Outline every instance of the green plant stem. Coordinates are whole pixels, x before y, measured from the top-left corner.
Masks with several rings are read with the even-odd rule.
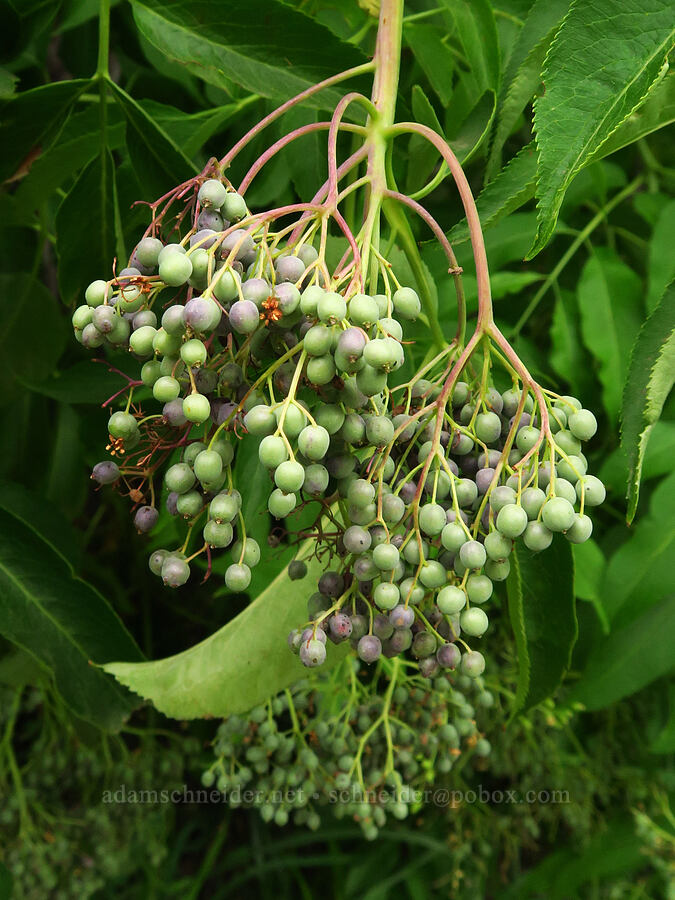
[[[368,164],[368,174],[370,181],[370,193],[366,220],[364,225],[363,260],[364,271],[368,271],[368,261],[371,260],[370,280],[372,289],[376,284],[378,275],[378,260],[370,252],[371,243],[379,250],[379,224],[382,201],[387,189],[387,152],[388,148],[387,131],[394,123],[398,86],[403,18],[403,0],[382,0],[381,4],[374,64],[375,70],[371,100],[378,114],[369,121],[370,130]]]
[[[98,51],[96,75],[105,80],[109,75],[108,61],[109,57],[110,15],[110,0],[100,0],[99,11]]]
[[[591,220],[588,224],[578,235],[561,258],[530,302],[509,335],[510,339],[516,337],[547,292],[580,247],[588,238],[591,233],[605,220],[609,213],[625,199],[637,190],[644,183],[641,175],[634,180],[620,192],[613,197]]]

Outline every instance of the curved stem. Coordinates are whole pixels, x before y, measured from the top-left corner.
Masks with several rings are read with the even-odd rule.
[[[284,103],[270,113],[248,131],[231,149],[222,159],[219,164],[222,170],[227,169],[242,149],[262,131],[292,108],[322,90],[354,77],[373,71],[374,65],[373,60],[363,64],[344,71],[308,88]]]
[[[299,138],[316,131],[330,129],[331,122],[325,121],[323,122],[311,123],[300,127],[282,137],[273,144],[260,156],[250,168],[242,180],[239,187],[238,192],[243,196],[253,180],[266,164],[279,152],[286,146]],[[341,123],[342,130],[358,133],[365,134],[365,127],[348,123]]]
[[[476,205],[469,185],[460,163],[444,139],[429,127],[414,122],[396,124],[390,127],[389,134],[394,135],[406,133],[417,133],[433,144],[447,164],[456,183],[468,223],[476,268],[478,292],[478,317],[477,328],[486,332],[493,322],[493,316],[487,259],[483,237]]]
[[[387,190],[386,195],[409,207],[421,217],[432,231],[443,248],[450,265],[449,273],[453,276],[457,296],[458,314],[458,327],[456,337],[457,342],[461,344],[464,340],[466,327],[466,302],[461,278],[462,270],[451,246],[440,225],[428,211],[420,204],[410,197],[396,191]]]

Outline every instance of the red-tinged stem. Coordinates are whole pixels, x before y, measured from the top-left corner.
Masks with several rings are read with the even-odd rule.
[[[338,167],[337,173],[338,181],[363,160],[366,156],[368,151],[366,146],[362,146]],[[312,199],[312,203],[317,204],[323,202],[327,194],[328,188],[328,181],[326,181],[316,193]],[[303,223],[309,216],[304,214],[300,219],[297,227],[290,237],[288,242],[291,246],[297,241]]]
[[[241,150],[262,131],[296,105],[303,102],[322,90],[354,77],[373,71],[374,65],[373,60],[358,66],[344,71],[308,88],[287,101],[270,113],[254,126],[236,143],[220,162],[220,167],[224,170],[228,168]]]
[[[458,311],[458,327],[456,337],[457,343],[463,343],[466,323],[466,304],[463,286],[461,277],[462,271],[451,245],[441,227],[434,217],[430,214],[426,208],[410,197],[394,190],[388,189],[385,195],[398,202],[411,208],[430,228],[443,248],[450,265],[449,272],[452,276],[455,287]]]
[[[387,132],[391,135],[414,133],[419,135],[434,145],[448,166],[457,186],[464,209],[470,233],[473,253],[476,267],[478,291],[478,315],[477,328],[484,332],[488,331],[493,322],[493,316],[487,259],[483,237],[476,205],[468,182],[461,166],[455,155],[441,136],[426,126],[414,122],[394,124]]]
[[[281,138],[272,145],[258,158],[245,175],[238,189],[239,194],[244,195],[253,180],[265,165],[279,152],[286,146],[301,137],[314,132],[329,129],[332,123],[326,120],[325,122],[311,123],[298,128]],[[365,134],[367,130],[362,126],[349,123],[342,123],[340,127],[346,131]]]
[[[338,168],[337,159],[337,139],[342,119],[348,108],[352,103],[360,103],[366,105],[367,109],[372,113],[372,105],[368,99],[358,92],[350,92],[338,102],[331,119],[328,138],[328,189],[327,202],[330,208],[336,205],[338,179],[337,172]],[[367,133],[366,129],[362,130]]]

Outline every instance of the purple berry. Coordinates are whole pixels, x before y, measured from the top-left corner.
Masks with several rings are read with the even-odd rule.
[[[357,647],[357,651],[360,658],[363,662],[370,664],[374,663],[382,655],[382,645],[380,639],[374,635],[367,634],[360,638]]]
[[[136,512],[134,519],[134,525],[140,533],[147,533],[154,527],[159,517],[158,511],[155,507],[149,506],[141,506]]]
[[[120,477],[120,470],[116,463],[112,461],[103,461],[95,465],[92,471],[91,478],[102,485],[111,484],[117,481]]]

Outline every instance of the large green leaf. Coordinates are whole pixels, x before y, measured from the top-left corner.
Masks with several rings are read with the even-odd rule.
[[[145,193],[145,199],[153,199],[161,195],[167,190],[189,179],[197,173],[197,168],[179,147],[145,109],[123,90],[111,82],[112,93],[123,110],[127,120],[127,148],[136,173]]]
[[[59,207],[56,216],[56,247],[58,258],[59,284],[63,300],[68,303],[79,301],[89,283],[95,279],[111,277],[115,245],[114,222],[114,187],[115,171],[110,151],[106,150],[101,154],[97,155],[82,172]],[[127,261],[121,261],[120,269]]]
[[[92,663],[103,663],[119,657],[141,659],[141,653],[115,613],[105,600],[93,587],[76,577],[69,563],[53,540],[44,539],[40,531],[41,521],[28,522],[11,510],[3,508],[0,513],[0,633],[33,656],[53,676],[55,684],[65,702],[80,717],[104,729],[117,730],[137,704],[129,694]]]
[[[308,574],[302,582],[290,581],[286,569],[241,613],[213,635],[189,649],[172,657],[145,663],[123,662],[108,663],[103,668],[124,685],[150,702],[161,712],[172,718],[187,719],[216,716],[221,717],[246,711],[303,677],[304,667],[287,646],[287,634],[306,620],[306,604],[313,585],[323,570],[323,565],[315,560],[308,565]],[[328,664],[344,657],[345,647],[330,647]]]
[[[519,151],[484,188],[477,198],[477,205],[483,228],[487,229],[507,215],[518,209],[534,196],[536,180],[536,161],[533,141]],[[675,74],[663,78],[650,93],[646,101],[623,122],[585,161],[586,165],[601,159],[670,124],[675,120]],[[462,220],[450,230],[449,237],[455,244],[468,240],[469,234],[466,221]]]
[[[559,685],[570,664],[570,658],[578,633],[573,584],[573,562],[570,544],[561,536],[557,536],[549,549],[541,554],[534,554],[517,544],[511,557],[511,569],[507,582],[508,607],[518,653],[518,684],[512,712],[516,713],[528,709],[551,695]]]
[[[329,30],[298,10],[275,0],[178,0],[133,0],[132,5],[137,26],[144,37],[166,57],[183,65],[191,72],[211,84],[229,90],[231,79],[249,90],[267,97],[285,99],[336,73],[364,62],[365,58],[357,48],[341,41]],[[340,95],[329,89],[310,102],[321,107],[329,106]]]
[[[30,153],[40,151],[45,138],[56,128],[60,127],[66,118],[73,103],[89,84],[89,80],[77,79],[56,82],[23,92],[6,102],[1,108],[2,123],[5,137],[0,144],[0,183],[15,174],[20,165]]]
[[[633,348],[623,394],[621,442],[628,459],[627,520],[632,521],[637,507],[644,455],[652,428],[659,419],[665,401],[675,381],[675,285],[670,285],[659,305],[643,325]]]
[[[552,235],[565,191],[574,176],[612,133],[643,101],[665,71],[664,63],[673,41],[673,9],[668,0],[584,0],[573,4],[549,49],[543,74],[545,92],[535,105],[535,125],[538,153],[537,193],[539,216],[539,230],[529,256],[533,256],[544,247]]]
[[[605,248],[599,248],[587,261],[582,271],[577,287],[582,336],[587,349],[597,362],[599,379],[602,385],[604,406],[612,421],[617,421],[620,409],[622,387],[627,373],[633,339],[640,326],[643,290],[641,281],[634,271],[612,251]]]
[[[658,678],[668,674],[675,666],[673,651],[675,644],[675,594],[649,607],[643,615],[610,633],[592,652],[580,679],[568,697],[569,703],[581,703],[589,710],[601,709],[618,700],[634,693]]]

